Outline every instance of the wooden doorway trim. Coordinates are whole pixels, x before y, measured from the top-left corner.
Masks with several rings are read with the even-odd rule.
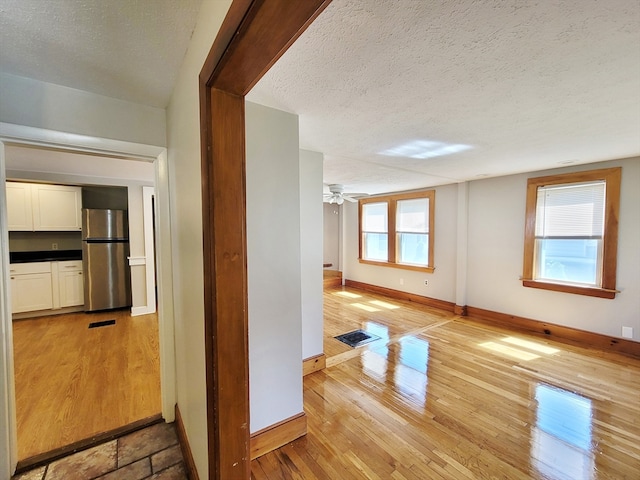
[[[245,135],[244,96],[324,9],[332,0],[234,0],[218,33],[200,74],[200,100],[203,218],[205,343],[209,479],[250,479],[247,284],[245,178]]]

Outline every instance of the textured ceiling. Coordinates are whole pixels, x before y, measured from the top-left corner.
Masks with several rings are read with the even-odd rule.
[[[168,103],[178,71],[187,49],[202,0],[0,0],[0,71],[143,104],[164,108]]]
[[[247,99],[300,115],[300,147],[325,153],[324,182],[345,184],[347,191],[377,193],[403,190],[499,175],[640,155],[640,2],[633,0],[335,0],[255,87]],[[158,107],[166,106],[195,24],[201,0],[0,0],[0,71]]]
[[[373,193],[422,187],[527,171],[640,155],[640,2],[633,0],[522,1],[518,0],[451,1],[383,0],[367,1],[335,0],[255,87],[247,99],[299,114],[301,147],[325,153],[324,182],[346,184],[347,190]]]

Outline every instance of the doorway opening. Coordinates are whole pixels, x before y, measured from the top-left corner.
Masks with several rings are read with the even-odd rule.
[[[88,314],[82,313],[49,316],[20,321],[20,332],[14,331],[9,299],[11,291],[10,265],[4,265],[0,284],[6,347],[1,366],[7,374],[8,432],[11,465],[23,468],[63,454],[70,449],[86,448],[82,439],[77,438],[84,430],[94,442],[118,429],[121,433],[164,418],[173,422],[175,397],[171,372],[173,357],[164,360],[164,368],[160,367],[160,355],[166,355],[166,342],[172,343],[171,311],[156,314],[156,267],[163,268],[154,248],[145,250],[145,237],[151,237],[150,244],[154,245],[154,231],[150,235],[142,229],[148,224],[152,230],[158,219],[144,218],[159,213],[149,206],[145,214],[142,198],[150,193],[152,199],[159,181],[158,162],[167,162],[164,148],[86,137],[69,140],[68,135],[52,131],[15,127],[24,134],[19,138],[3,138],[6,128],[0,133],[0,196],[5,199],[5,179],[39,183],[90,186],[86,188],[104,188],[108,185],[116,185],[128,191],[128,204],[136,209],[134,216],[140,248],[136,259],[129,257],[132,276],[138,275],[138,302],[134,299],[133,308]],[[59,383],[67,386],[67,399],[61,403],[50,397],[45,389],[27,389],[32,405],[23,404],[24,367],[29,364],[23,345],[25,332],[36,335],[41,341],[40,357],[53,354],[59,362],[65,349],[60,340],[72,341],[73,346],[68,348],[75,356],[71,374],[63,368],[55,369],[53,375],[62,375]],[[41,406],[56,405],[59,417],[39,422],[40,432],[56,426],[69,429],[69,419],[83,415],[86,430],[78,429],[78,435],[61,434],[61,441],[57,445],[37,446],[29,442],[29,435],[20,429],[23,406],[28,410],[39,402]],[[127,390],[146,397],[114,402],[107,399],[101,404],[88,400],[92,390],[114,393],[114,398],[123,398],[122,392]],[[104,338],[81,356],[82,341],[72,335],[73,328],[83,336],[99,332]],[[127,378],[125,382],[117,380],[119,376],[130,377],[123,365],[131,361],[132,365],[148,364],[141,379]],[[9,259],[10,244],[6,217],[0,220],[2,257]],[[116,315],[120,318],[115,326],[91,330],[86,327],[91,322]],[[89,368],[102,354],[113,359],[115,363],[101,362],[102,377]],[[138,403],[146,405],[137,412],[128,404]],[[153,305],[146,305],[148,289],[152,293]],[[150,287],[146,287],[145,273],[151,270]],[[149,393],[138,390],[142,384],[151,386]],[[160,177],[161,191],[166,192],[165,178]],[[73,414],[80,405],[85,412],[81,415]],[[110,347],[116,345],[125,349],[118,353]],[[86,147],[100,143],[104,150]],[[22,161],[26,151],[32,163]],[[118,410],[118,416],[108,412],[109,407]],[[99,423],[111,416],[119,420],[106,422]],[[158,305],[162,304],[162,293],[159,287]],[[44,370],[27,372],[43,376]],[[159,247],[170,248],[159,239]],[[170,277],[165,279],[165,285],[170,284]]]

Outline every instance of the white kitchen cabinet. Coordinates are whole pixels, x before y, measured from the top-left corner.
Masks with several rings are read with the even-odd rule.
[[[12,306],[12,313],[17,313],[49,309],[53,308],[53,297],[51,267],[51,262],[33,262],[35,263],[13,264],[10,265],[10,271]]]
[[[8,231],[33,231],[32,199],[31,192],[31,184],[26,183],[6,182],[6,193],[8,220]]]
[[[58,293],[59,307],[61,308],[82,305],[84,304],[84,289],[83,276],[82,261],[62,261],[58,262],[51,262],[57,267],[58,289]]]
[[[80,187],[42,184],[32,184],[31,189],[32,195],[33,217],[34,230],[39,231],[80,231],[82,226],[81,222],[82,196]]]
[[[18,313],[57,309],[84,305],[84,292],[83,269],[81,260],[61,261],[22,263],[10,264],[12,307],[12,313]]]
[[[7,182],[7,205],[9,221],[9,231],[81,231],[81,222],[82,196],[80,187],[57,185],[21,183],[17,182]]]

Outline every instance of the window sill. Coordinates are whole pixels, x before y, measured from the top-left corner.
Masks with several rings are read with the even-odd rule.
[[[544,282],[540,281],[522,279],[523,286],[554,291],[562,292],[609,299],[614,299],[617,291],[615,290],[591,287],[584,287],[555,283]]]
[[[436,267],[427,266],[425,267],[412,265],[392,263],[388,262],[374,261],[362,259],[358,259],[360,263],[382,267],[389,267],[407,270],[418,271],[428,273],[433,273]]]

